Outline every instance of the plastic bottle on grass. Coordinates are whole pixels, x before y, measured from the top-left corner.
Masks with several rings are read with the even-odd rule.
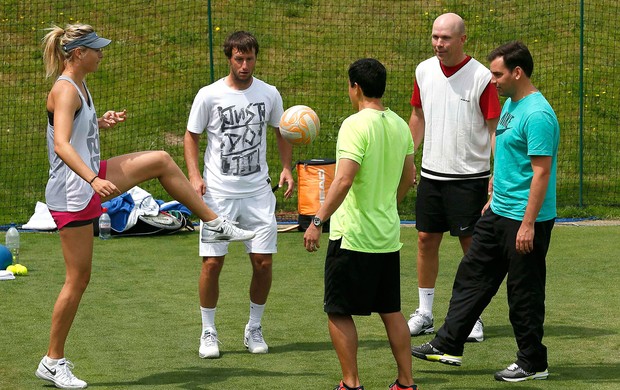
[[[102,210],[102,214],[99,219],[99,238],[102,239],[106,240],[111,238],[111,222],[109,214],[107,212],[107,208],[104,207]]]
[[[19,260],[20,238],[19,233],[14,223],[11,223],[10,227],[6,234],[6,246],[10,251],[12,255],[12,264],[19,264]]]

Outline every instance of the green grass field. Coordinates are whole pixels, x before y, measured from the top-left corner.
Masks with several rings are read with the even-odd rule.
[[[222,355],[219,360],[201,360],[197,353],[200,325],[197,285],[200,263],[197,253],[197,233],[181,233],[166,237],[118,238],[104,242],[96,239],[92,281],[84,297],[66,347],[67,357],[75,363],[74,372],[89,383],[89,388],[112,389],[332,389],[340,378],[340,369],[327,332],[326,317],[322,310],[323,264],[327,236],[322,237],[323,245],[318,253],[309,254],[302,247],[302,233],[280,233],[280,253],[275,256],[274,282],[263,323],[265,337],[270,346],[269,355],[250,355],[243,346],[242,335],[248,312],[249,262],[241,244],[233,244],[221,278],[221,294],[217,316]],[[620,226],[590,227],[556,226],[548,259],[547,317],[545,342],[549,349],[550,376],[548,380],[514,384],[496,382],[491,375],[514,360],[516,348],[508,318],[505,292],[502,288],[484,313],[486,339],[483,343],[466,345],[463,367],[452,367],[413,359],[414,377],[422,389],[618,389],[620,385],[620,303],[617,239],[620,235]],[[29,275],[0,283],[0,389],[41,389],[50,387],[33,375],[37,364],[46,351],[52,307],[63,281],[64,270],[58,234],[23,233],[21,263],[29,267]],[[386,389],[395,376],[395,367],[380,319],[374,316],[356,318],[360,339],[359,366],[366,390]],[[441,324],[447,308],[453,278],[460,256],[457,240],[446,237],[441,248],[441,265],[435,306],[436,326]],[[403,226],[402,275],[403,312],[407,315],[417,306],[417,286],[414,262],[416,229]],[[427,341],[430,337],[412,338],[413,345]]]

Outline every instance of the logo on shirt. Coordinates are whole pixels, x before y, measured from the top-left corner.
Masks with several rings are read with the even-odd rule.
[[[500,119],[496,131],[496,136],[498,136],[502,134],[506,131],[510,129],[509,125],[510,123],[514,118],[514,116],[508,112],[505,112]]]
[[[91,156],[90,167],[94,172],[99,172],[100,164],[100,147],[98,131],[98,120],[96,114],[93,112],[92,118],[89,121],[89,126],[87,138],[86,143]]]
[[[226,107],[217,107],[221,122],[220,130],[222,134],[221,139],[221,171],[222,175],[243,176],[253,174],[260,171],[260,148],[266,128],[266,105],[263,101],[259,103],[250,103],[242,108],[234,105]]]

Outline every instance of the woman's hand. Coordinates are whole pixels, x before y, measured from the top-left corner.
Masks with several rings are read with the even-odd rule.
[[[102,117],[98,119],[98,124],[99,128],[104,128],[106,129],[113,128],[117,123],[126,121],[126,110],[118,112],[114,111],[108,111],[104,113]]]

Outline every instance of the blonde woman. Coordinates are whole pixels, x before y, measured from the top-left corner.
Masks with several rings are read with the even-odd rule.
[[[144,151],[100,160],[99,128],[109,129],[126,120],[126,111],[108,111],[98,118],[92,98],[84,80],[88,74],[96,71],[103,57],[103,49],[112,41],[98,36],[90,25],[74,24],[61,28],[54,25],[43,39],[43,56],[47,77],[55,77],[56,81],[48,95],[46,107],[48,117],[47,138],[50,167],[46,193],[47,205],[58,227],[66,269],[65,281],[53,309],[49,347],[36,372],[37,377],[54,383],[57,388],[86,388],[88,383],[75,377],[71,371],[72,365],[65,357],[64,346],[82,296],[90,280],[93,251],[93,222],[101,213],[101,202],[112,198],[149,179],[157,178],[171,196],[186,206],[203,221],[202,239],[207,242],[248,240],[254,237],[254,233],[237,228],[233,223],[217,216],[198,196],[185,176],[168,153],[164,151]]]

